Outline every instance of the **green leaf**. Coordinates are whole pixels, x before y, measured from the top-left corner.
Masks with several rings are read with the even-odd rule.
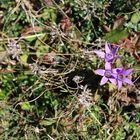
[[[131,18],[131,22],[137,24],[140,20],[140,12],[137,12],[133,14]]]
[[[0,100],[2,100],[6,98],[5,92],[3,92],[0,88]]]
[[[46,34],[43,34],[42,35],[38,37],[38,39],[36,40],[36,42],[35,42],[35,48],[38,48],[39,46],[42,46],[43,44],[42,42],[44,40],[47,39],[48,36]],[[41,41],[42,40],[42,41]]]
[[[140,71],[140,65],[135,65],[134,68],[135,70]]]
[[[138,32],[140,32],[140,24],[136,25],[138,26],[138,30],[137,28]]]
[[[118,42],[118,41],[128,37],[128,31],[125,29],[120,29],[122,30],[119,29],[115,29],[117,30],[112,30],[112,31],[106,34],[104,38],[106,39],[104,40],[107,40],[112,43],[114,42]]]
[[[54,22],[54,24],[57,18],[57,12],[55,8],[46,8],[48,9],[44,9],[43,12],[42,17],[44,20],[48,20],[48,19]]]
[[[45,54],[46,53],[48,53],[49,47],[48,45],[43,46],[43,45],[39,47],[38,46],[36,53],[37,57],[39,57]]]
[[[27,64],[28,54],[24,53],[24,54],[20,56],[20,62],[23,64]]]
[[[27,111],[31,109],[32,109],[32,107],[29,102],[25,102],[21,104],[21,108],[24,110],[28,110]]]
[[[37,38],[38,36],[39,38],[43,36],[44,38],[45,34],[46,33],[39,33],[41,34],[37,34],[26,36],[25,35],[24,39],[30,42],[31,42]]]
[[[47,126],[48,126],[53,124],[57,121],[51,118],[47,118],[45,119],[40,121],[40,125]]]

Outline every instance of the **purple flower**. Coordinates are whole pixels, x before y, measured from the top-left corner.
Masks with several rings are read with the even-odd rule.
[[[108,80],[114,84],[115,86],[116,84],[116,75],[118,74],[114,74],[113,71],[115,71],[111,68],[111,64],[108,62],[106,62],[105,65],[105,69],[98,69],[94,72],[97,74],[103,76],[103,78],[101,80],[100,85],[103,85],[108,82]]]
[[[111,62],[115,59],[120,57],[116,56],[116,54],[118,50],[119,46],[116,46],[114,50],[112,50],[110,44],[107,42],[106,41],[105,48],[105,52],[96,50],[93,52],[95,53],[100,57],[104,59],[106,63],[107,62]]]
[[[122,87],[122,84],[125,83],[129,84],[130,85],[134,85],[132,81],[126,77],[128,76],[128,75],[133,72],[133,69],[129,69],[125,70],[124,68],[115,68],[117,69],[113,69],[113,73],[116,73],[117,74],[116,81],[117,79],[118,89],[119,91]]]

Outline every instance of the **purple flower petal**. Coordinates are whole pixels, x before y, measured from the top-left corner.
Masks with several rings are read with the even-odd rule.
[[[119,91],[122,87],[122,81],[118,80],[118,89]]]
[[[130,85],[134,85],[132,81],[130,79],[126,78],[124,78],[123,81],[128,84]]]
[[[118,74],[113,68],[112,70],[112,74],[111,74],[113,78],[117,79],[118,75]]]
[[[105,52],[110,54],[111,52],[112,54],[110,44],[107,42],[105,44]]]
[[[113,68],[115,69],[112,69],[112,72],[116,74],[117,74],[117,68]]]
[[[101,80],[100,85],[104,85],[108,80],[109,79],[104,76]]]
[[[96,50],[92,52],[96,53],[99,57],[104,58],[105,58],[105,53],[102,51],[101,51]]]
[[[119,75],[115,74],[112,73],[110,78],[117,79],[119,77],[117,76]]]
[[[125,71],[124,74],[126,76],[127,76],[134,71],[132,70],[134,69],[129,69]]]
[[[108,62],[106,62],[105,65],[105,69],[107,70],[111,70],[111,64]]]
[[[97,74],[103,76],[104,76],[105,70],[101,69],[97,69],[95,72],[95,74]]]
[[[115,86],[117,84],[116,79],[112,78],[109,78],[110,82],[114,84]]]
[[[114,58],[113,54],[106,54],[105,57],[105,62],[112,62]]]
[[[111,70],[113,71],[112,72],[117,74],[122,72],[123,70],[123,68],[115,68]]]
[[[115,56],[118,50],[119,46],[116,46],[114,50],[112,52],[113,55]]]

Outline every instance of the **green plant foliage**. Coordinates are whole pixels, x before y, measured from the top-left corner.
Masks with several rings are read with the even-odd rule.
[[[57,122],[55,121],[57,120],[55,120],[51,118],[46,118],[48,119],[42,120],[40,121],[40,125],[47,126],[51,125]]]
[[[4,100],[6,96],[4,91],[0,90],[0,100]]]
[[[140,12],[137,12],[133,14],[131,18],[131,22],[135,24],[137,24],[140,20]]]
[[[27,110],[27,111],[31,109],[32,107],[29,102],[25,102],[21,104],[21,109],[26,110]]]
[[[0,140],[78,140],[140,140],[140,134],[140,66],[139,62],[140,58],[140,4],[138,0],[64,0],[0,0]],[[109,83],[100,87],[101,76],[95,75],[95,70],[100,68],[104,70],[104,61],[94,54],[94,50],[104,50],[104,45],[106,41],[110,42],[112,48],[116,44],[120,46],[118,52],[120,57],[116,61],[117,67],[133,68],[134,72],[128,77],[134,82],[134,86],[123,85],[122,89],[118,91],[116,86]]]
[[[117,29],[115,30],[114,30],[106,34],[105,39],[111,42],[118,42],[120,40],[124,39],[128,37],[128,33],[127,29],[121,29],[123,30],[118,29],[120,30]]]

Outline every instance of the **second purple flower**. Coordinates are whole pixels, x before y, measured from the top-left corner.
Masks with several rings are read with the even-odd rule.
[[[105,60],[105,62],[111,62],[117,58],[119,58],[119,56],[116,56],[117,50],[118,52],[119,47],[120,46],[116,45],[115,49],[112,50],[110,45],[107,41],[105,44],[105,52],[97,50],[96,50],[93,52],[97,54],[97,55]]]

